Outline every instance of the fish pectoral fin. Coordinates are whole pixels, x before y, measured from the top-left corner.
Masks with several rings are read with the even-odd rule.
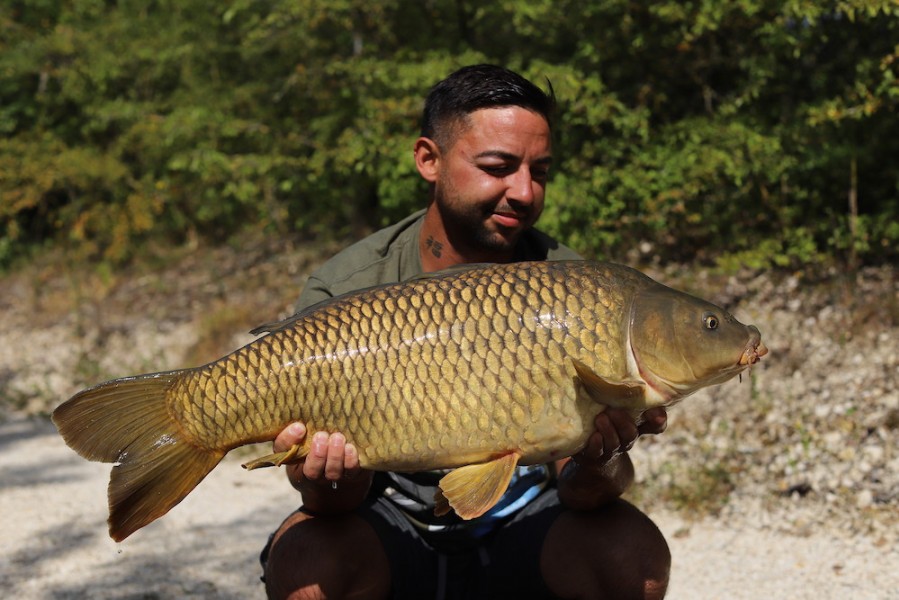
[[[442,478],[439,483],[440,490],[435,497],[436,503],[435,514],[439,516],[448,513],[451,507],[463,519],[468,520],[481,516],[496,504],[505,492],[510,482],[520,457],[519,452],[512,452],[489,462],[464,466],[454,470]]]
[[[286,451],[269,454],[250,461],[242,465],[245,469],[250,470],[266,467],[278,467],[287,464],[294,464],[301,461],[308,454],[308,450],[302,444],[296,444]]]
[[[643,408],[645,404],[645,385],[638,383],[619,383],[611,382],[596,373],[586,365],[577,359],[571,359],[579,380],[590,397],[597,402],[609,407],[629,409]]]

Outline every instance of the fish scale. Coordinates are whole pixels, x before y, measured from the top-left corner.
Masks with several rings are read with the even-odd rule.
[[[593,418],[609,405],[629,409],[635,416],[650,406],[669,405],[701,387],[729,379],[767,352],[755,328],[742,325],[720,308],[664,286],[628,267],[585,260],[468,267],[348,294],[316,305],[282,322],[256,329],[268,334],[222,358],[202,367],[117,379],[80,392],[54,411],[53,419],[67,443],[88,459],[114,462],[109,489],[111,535],[119,540],[165,513],[191,491],[228,451],[241,445],[273,439],[289,422],[302,421],[308,430],[305,446],[252,461],[250,468],[302,459],[315,431],[340,432],[355,446],[364,469],[413,471],[455,467],[441,482],[447,505],[465,519],[484,513],[501,495],[516,465],[550,461],[579,451],[593,430]]]

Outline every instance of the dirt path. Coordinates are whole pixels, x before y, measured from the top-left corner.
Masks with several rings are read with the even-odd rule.
[[[7,598],[92,598],[262,598],[257,557],[267,534],[298,499],[274,470],[248,474],[230,459],[203,481],[201,488],[165,517],[118,545],[107,536],[105,491],[110,465],[85,462],[64,445],[47,421],[13,421],[0,425],[0,514],[4,514],[0,535],[4,541],[3,559],[0,563],[0,586]]]
[[[0,570],[0,585],[5,597],[27,599],[147,599],[192,598],[229,599],[263,598],[257,555],[268,534],[298,500],[279,472],[268,470],[246,473],[235,459],[228,458],[180,505],[163,518],[118,545],[107,537],[105,494],[109,466],[82,460],[66,447],[47,420],[15,419],[0,424],[0,539],[4,539]],[[895,549],[876,546],[865,538],[840,539],[823,532],[803,538],[774,533],[769,529],[730,528],[715,519],[688,524],[674,514],[654,514],[672,549],[674,565],[669,599],[682,600],[723,598],[862,599],[899,598],[899,555]]]

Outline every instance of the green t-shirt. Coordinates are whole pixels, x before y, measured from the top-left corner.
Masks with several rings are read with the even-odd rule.
[[[423,270],[418,243],[425,210],[421,210],[395,224],[380,230],[339,252],[311,275],[296,305],[296,312],[331,297],[377,285],[400,282],[421,274]],[[523,234],[516,249],[515,261],[546,260],[577,260],[582,258],[577,253],[538,230],[532,229]]]

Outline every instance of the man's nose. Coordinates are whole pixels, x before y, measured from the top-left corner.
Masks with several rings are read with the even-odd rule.
[[[511,175],[508,181],[508,186],[507,197],[512,200],[525,204],[533,203],[537,197],[539,185],[527,167],[523,166],[512,175]]]

